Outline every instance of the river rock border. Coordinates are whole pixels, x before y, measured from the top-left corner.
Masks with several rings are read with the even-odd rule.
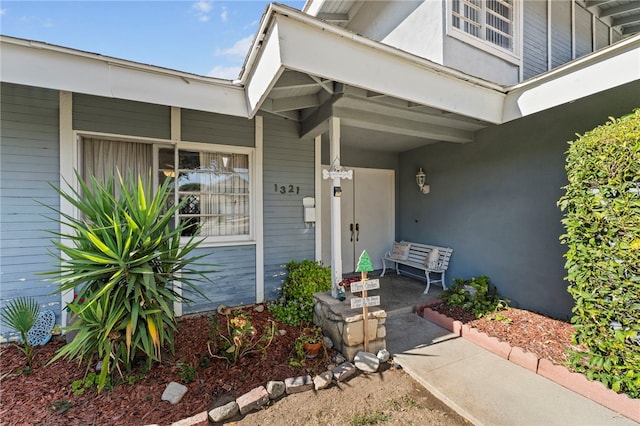
[[[212,423],[220,423],[231,419],[239,414],[243,416],[253,411],[265,407],[269,402],[274,401],[291,394],[314,390],[318,391],[328,388],[335,383],[344,381],[354,376],[360,371],[366,373],[372,373],[377,371],[381,363],[379,357],[374,354],[365,352],[359,352],[354,357],[354,364],[347,361],[313,377],[309,375],[288,378],[283,381],[269,381],[266,385],[257,387],[235,399],[222,400],[218,401],[218,406],[208,411],[204,411],[192,416],[173,423],[172,426],[204,426]]]
[[[635,421],[640,423],[640,399],[633,399],[624,394],[619,394],[607,388],[600,382],[588,380],[583,374],[572,372],[564,366],[554,364],[550,361],[518,347],[513,347],[509,344],[469,326],[429,308],[442,302],[438,301],[416,307],[416,312],[429,321],[456,334],[493,353],[518,365],[555,382],[568,389],[594,401]]]

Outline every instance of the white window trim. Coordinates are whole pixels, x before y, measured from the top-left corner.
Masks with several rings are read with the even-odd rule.
[[[83,166],[81,159],[81,144],[82,138],[100,138],[116,141],[146,143],[153,144],[153,159],[152,186],[155,192],[159,184],[157,175],[158,149],[171,147],[181,149],[243,154],[248,155],[249,163],[249,205],[249,234],[238,236],[200,237],[203,241],[199,246],[200,248],[251,245],[256,245],[256,204],[254,190],[256,186],[255,153],[255,148],[251,147],[224,145],[154,138],[89,131],[73,131],[73,142],[71,155],[74,160],[76,170],[81,170]],[[181,243],[185,243],[192,237],[181,237]],[[78,184],[73,180],[74,189],[78,190]]]
[[[177,143],[177,150],[187,150],[204,151],[248,155],[249,167],[249,232],[247,235],[229,236],[217,236],[195,237],[203,240],[199,247],[210,247],[255,244],[256,240],[255,209],[255,197],[254,193],[255,183],[255,165],[254,158],[256,149],[252,147],[234,146],[213,144],[182,141]],[[181,237],[181,242],[187,242],[191,237]],[[174,191],[176,198],[175,202],[177,203],[178,191]]]
[[[446,17],[447,27],[447,35],[460,41],[470,45],[516,65],[521,65],[521,37],[523,20],[521,10],[521,1],[514,0],[513,8],[514,8],[513,14],[514,18],[513,23],[513,52],[500,47],[488,41],[470,34],[458,28],[453,25],[453,0],[447,0],[447,13]]]

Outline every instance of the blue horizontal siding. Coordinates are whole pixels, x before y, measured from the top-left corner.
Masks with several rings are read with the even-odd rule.
[[[312,139],[301,140],[298,135],[298,131],[296,123],[269,115],[264,117],[264,149],[263,174],[264,202],[263,206],[264,226],[264,246],[265,250],[264,269],[264,292],[266,300],[275,300],[280,296],[282,285],[286,277],[285,265],[292,260],[315,259],[315,228],[303,222],[302,197],[314,197],[315,190],[314,181],[314,160],[315,156],[314,143]],[[282,194],[274,189],[276,185],[292,186],[300,189],[294,194]]]
[[[208,255],[199,262],[207,265],[198,267],[199,270],[213,270],[217,271],[207,275],[213,283],[203,282],[198,284],[199,290],[210,299],[205,299],[198,295],[185,293],[193,301],[183,304],[183,313],[187,314],[212,310],[220,305],[231,306],[237,306],[255,303],[256,297],[256,285],[255,262],[256,256],[255,245],[242,246],[207,248],[200,248],[195,251],[195,255]]]
[[[79,94],[73,94],[73,127],[77,130],[81,130],[165,139],[170,139],[171,132],[170,125],[170,107],[117,99]]]
[[[60,313],[60,295],[54,293],[58,286],[45,280],[38,273],[52,268],[54,259],[48,253],[55,248],[51,242],[52,235],[49,231],[57,231],[60,226],[48,216],[55,216],[51,210],[40,203],[46,204],[55,209],[59,209],[59,197],[50,184],[59,186],[59,96],[57,91],[3,83],[1,87],[2,95],[0,102],[0,126],[2,130],[0,141],[0,245],[0,304],[2,308],[13,299],[20,296],[34,297],[43,309],[53,309],[58,318]],[[0,324],[0,335],[4,338],[10,337],[13,332]]]
[[[181,113],[181,124],[182,140],[192,142],[196,142],[236,146],[255,147],[255,130],[254,121],[239,117],[226,116],[212,113],[183,109]]]

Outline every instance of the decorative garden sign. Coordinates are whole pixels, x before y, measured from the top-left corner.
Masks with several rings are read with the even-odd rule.
[[[363,311],[364,352],[368,352],[368,344],[369,340],[368,335],[368,306],[378,306],[380,303],[380,295],[368,297],[366,291],[380,288],[379,280],[367,280],[367,272],[373,271],[373,266],[370,257],[364,249],[357,264],[356,272],[361,272],[361,281],[352,283],[351,288],[352,293],[362,291],[362,297],[351,299],[351,308],[353,309],[362,307]]]

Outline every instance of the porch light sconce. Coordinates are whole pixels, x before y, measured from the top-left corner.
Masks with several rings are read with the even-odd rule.
[[[424,194],[428,194],[430,191],[430,187],[426,182],[426,174],[423,170],[421,167],[416,175],[416,182],[420,191]]]

